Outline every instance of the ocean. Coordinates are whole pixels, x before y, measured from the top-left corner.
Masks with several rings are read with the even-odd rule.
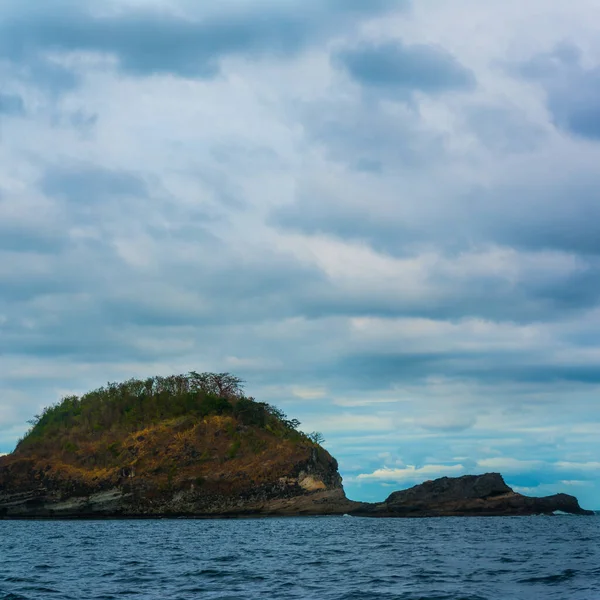
[[[551,517],[391,519],[336,517],[218,520],[4,521],[0,521],[0,600],[66,599],[89,600],[135,599],[200,599],[431,600],[553,599],[570,600],[600,600],[600,517],[557,516]]]

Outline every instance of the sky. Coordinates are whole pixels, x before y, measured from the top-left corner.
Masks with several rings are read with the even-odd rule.
[[[600,43],[598,0],[223,0],[215,4],[185,0],[48,0],[37,3],[0,0],[0,453],[10,452],[36,412],[69,393],[82,393],[110,381],[191,371],[228,371],[245,379],[247,392],[299,419],[303,430],[323,432],[326,448],[338,459],[349,498],[382,501],[389,493],[436,477],[497,471],[518,491],[533,495],[567,492],[576,495],[584,507],[600,509]]]

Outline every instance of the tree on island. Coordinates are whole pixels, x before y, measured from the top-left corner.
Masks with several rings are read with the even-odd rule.
[[[308,434],[307,435],[308,438],[314,443],[319,445],[325,442],[325,439],[322,433],[317,431],[315,431]]]

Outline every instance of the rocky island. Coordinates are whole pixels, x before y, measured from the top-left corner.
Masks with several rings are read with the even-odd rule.
[[[68,396],[33,419],[31,428],[12,453],[0,458],[0,518],[81,518],[220,517],[318,515],[348,515],[371,517],[478,516],[550,514],[557,511],[575,514],[594,514],[581,508],[573,496],[560,494],[544,498],[530,498],[514,492],[497,473],[438,479],[390,495],[384,502],[372,504],[350,501],[345,495],[336,460],[319,444],[319,435],[299,432],[297,423],[277,408],[244,395],[239,379],[227,373],[191,373],[187,375],[132,380],[107,386],[80,396]]]

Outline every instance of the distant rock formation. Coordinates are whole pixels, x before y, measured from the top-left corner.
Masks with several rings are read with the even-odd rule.
[[[525,496],[515,492],[507,485],[499,473],[488,473],[481,475],[470,475],[454,478],[445,477],[424,483],[405,490],[394,492],[382,503],[361,506],[355,513],[367,516],[407,517],[456,516],[499,516],[551,514],[557,511],[578,515],[590,515],[595,513],[581,509],[575,497],[565,494],[559,494],[539,498]]]

